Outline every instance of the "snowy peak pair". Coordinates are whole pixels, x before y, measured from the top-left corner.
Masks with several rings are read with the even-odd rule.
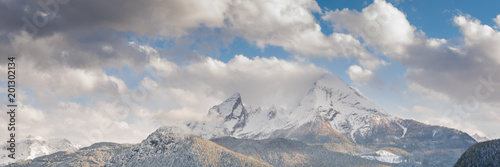
[[[282,138],[289,140],[301,142],[311,146],[316,145],[331,151],[379,161],[385,163],[412,164],[421,164],[429,166],[449,166],[455,163],[462,152],[476,142],[472,137],[463,132],[445,127],[429,125],[413,120],[397,118],[388,114],[372,102],[366,98],[358,91],[344,82],[336,76],[331,74],[323,76],[317,80],[307,94],[294,109],[289,110],[272,108],[265,110],[260,108],[253,110],[249,107],[244,106],[240,94],[236,93],[222,103],[213,107],[209,111],[207,121],[197,121],[186,123],[193,134],[209,139],[215,139],[223,137],[231,137],[244,140],[270,140]]]
[[[204,122],[192,122],[188,123],[188,127],[192,128],[194,133],[209,139],[219,137],[229,136],[237,138],[250,139],[283,138],[289,138],[296,139],[301,138],[301,134],[306,136],[310,132],[316,132],[324,123],[334,130],[341,133],[355,142],[354,134],[359,132],[369,125],[372,120],[389,119],[389,116],[381,109],[365,98],[357,91],[334,75],[325,75],[315,82],[314,86],[309,92],[301,101],[297,108],[290,110],[272,108],[265,110],[260,108],[249,111],[243,104],[240,94],[236,93],[220,104],[215,106],[209,110],[208,117],[218,115],[214,118]],[[307,128],[304,126],[310,126],[318,127],[315,129]]]

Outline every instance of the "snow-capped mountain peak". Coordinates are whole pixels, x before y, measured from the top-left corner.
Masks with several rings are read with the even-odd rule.
[[[355,133],[368,130],[372,121],[370,120],[388,119],[392,119],[390,116],[372,102],[361,95],[358,91],[341,80],[341,79],[334,75],[325,75],[315,82],[314,86],[302,100],[297,108],[291,112],[291,117],[293,117],[296,122],[295,124],[304,124],[313,120],[318,116],[327,121],[333,129],[345,135],[349,138],[355,141]]]
[[[211,108],[219,113],[219,115],[223,117],[227,120],[233,119],[239,117],[245,110],[245,109],[242,102],[241,97],[239,93],[235,93],[227,99],[222,103]]]
[[[314,88],[326,88],[331,89],[346,90],[351,89],[351,86],[350,86],[340,79],[339,77],[332,74],[326,74],[322,76],[317,80],[316,80],[314,84]]]
[[[344,109],[343,113],[348,111],[364,113],[366,112],[378,115],[387,115],[384,111],[377,106],[366,98],[357,90],[346,83],[336,76],[331,74],[332,75],[325,75],[315,82],[314,86],[309,93],[304,99],[301,103],[302,106],[314,100],[313,105],[324,108],[330,107],[334,107],[340,109]],[[345,108],[338,108],[343,107]]]
[[[379,149],[378,146],[392,146],[396,148],[403,148],[409,152],[427,151],[426,149],[418,146],[432,144],[438,141],[440,146],[447,149],[453,147],[447,145],[457,145],[461,147],[467,147],[475,142],[470,136],[459,131],[436,126],[427,125],[413,120],[407,120],[394,117],[388,114],[363,95],[356,89],[347,84],[335,75],[331,74],[323,76],[317,80],[308,92],[302,99],[297,107],[289,110],[273,107],[258,107],[254,110],[249,106],[244,106],[240,94],[236,93],[223,102],[209,110],[209,121],[191,122],[187,124],[194,134],[209,139],[229,136],[239,139],[246,139],[257,140],[279,138],[284,138],[307,143],[336,143],[332,148],[340,152],[360,154],[370,156],[380,156],[373,152],[365,152],[358,150],[356,145],[362,145]],[[405,156],[410,155],[400,151],[395,151],[396,156]],[[445,156],[455,156],[450,153]],[[403,162],[398,160],[393,162]]]
[[[243,105],[242,98],[239,93],[235,93],[222,103],[211,108],[208,114],[210,117],[214,113],[218,113],[218,117],[206,122],[192,122],[188,124],[195,133],[209,139],[215,137],[230,136],[238,138],[261,139],[272,137],[286,137],[293,136],[297,137],[297,133],[305,130],[298,130],[308,126],[320,127],[324,125],[320,122],[325,121],[335,130],[345,135],[354,140],[354,133],[363,128],[367,127],[372,117],[379,117],[384,118],[389,117],[385,112],[370,101],[362,96],[358,91],[347,84],[333,74],[329,74],[323,76],[315,82],[309,92],[301,101],[297,108],[288,111],[284,109],[273,107],[266,109],[259,107],[255,110]]]

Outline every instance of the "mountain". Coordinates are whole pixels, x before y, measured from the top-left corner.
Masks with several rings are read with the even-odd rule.
[[[51,166],[77,164],[84,166],[167,166],[333,166],[453,166],[464,151],[477,141],[462,131],[439,126],[429,125],[413,120],[391,116],[362,95],[359,91],[345,83],[339,78],[333,75],[326,75],[318,79],[306,95],[295,108],[289,110],[274,107],[266,108],[245,106],[240,94],[236,93],[220,104],[212,107],[203,121],[185,122],[187,127],[163,127],[151,134],[139,144],[133,146],[97,144],[89,148],[71,152],[61,152],[18,163],[12,166]],[[481,149],[472,152],[486,153],[487,157],[491,151]],[[475,156],[465,156],[470,159]]]
[[[430,166],[452,166],[463,151],[476,142],[472,137],[463,132],[445,127],[428,125],[414,120],[397,118],[388,114],[372,102],[366,98],[358,91],[344,82],[335,75],[329,74],[318,79],[308,93],[300,102],[296,108],[289,110],[275,108],[263,109],[259,107],[255,109],[244,105],[241,95],[236,93],[222,103],[211,108],[207,115],[208,120],[190,122],[186,124],[192,131],[192,133],[208,139],[224,137],[233,137],[237,139],[244,139],[257,140],[283,138],[303,142],[310,145],[321,145],[334,151],[395,164],[397,163]]]
[[[369,119],[381,120],[389,116],[386,113],[364,97],[357,91],[342,81],[338,77],[331,75],[327,75],[315,82],[314,86],[300,103],[296,109],[289,111],[273,107],[267,110],[260,108],[253,110],[249,109],[243,105],[240,94],[236,93],[220,104],[213,107],[209,111],[208,115],[211,119],[205,122],[192,122],[188,123],[188,127],[192,128],[194,133],[208,139],[219,137],[229,136],[246,139],[287,138],[299,140],[318,134],[320,129],[330,128],[335,131],[337,140],[344,140],[346,136],[347,138],[355,142],[355,137],[360,132],[369,127],[368,123]]]
[[[56,167],[62,166],[69,167],[78,167],[82,166],[93,167],[97,167],[104,166],[114,155],[119,154],[125,151],[130,149],[134,145],[128,144],[120,144],[103,142],[101,143],[96,143],[88,147],[82,148],[76,151],[62,151],[58,152],[48,155],[38,157],[32,160],[27,160],[8,165],[10,167],[40,167],[38,166]]]
[[[480,167],[484,166],[493,167],[499,167],[500,165],[500,139],[496,139],[498,140],[492,140],[478,143],[472,146],[465,151],[457,162],[456,161],[455,167],[469,167],[473,166]]]
[[[30,135],[16,143],[16,151],[15,160],[8,157],[8,153],[6,149],[9,146],[5,143],[2,147],[2,153],[0,156],[0,165],[5,165],[16,162],[24,160],[28,160],[33,159],[40,156],[51,154],[55,152],[62,151],[73,151],[78,150],[79,146],[74,144],[69,141],[65,139],[49,139],[47,140],[39,136],[32,136]]]
[[[150,135],[138,145],[120,154],[114,156],[105,166],[111,167],[116,166],[169,166],[190,167],[213,166],[270,166],[269,164],[241,154],[231,151],[208,140],[197,136],[168,131],[161,128]]]
[[[479,134],[475,133],[475,134],[470,137],[472,137],[478,142],[482,142],[490,140],[488,137],[484,136],[480,136]]]

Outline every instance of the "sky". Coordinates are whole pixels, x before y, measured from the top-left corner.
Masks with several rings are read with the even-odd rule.
[[[275,106],[291,110],[310,89],[316,79],[325,74],[334,74],[362,92],[367,97],[393,116],[459,129],[472,135],[476,133],[493,138],[500,138],[500,132],[494,128],[500,127],[500,21],[499,1],[484,1],[480,2],[449,0],[436,1],[390,0],[272,0],[201,0],[179,1],[89,0],[85,1],[67,0],[0,0],[0,85],[5,88],[7,83],[7,58],[14,55],[17,67],[18,136],[37,135],[47,138],[65,138],[82,145],[103,141],[126,143],[137,143],[160,126],[173,125],[180,121],[203,120],[210,107],[220,103],[236,92],[240,93],[246,106],[269,108]],[[6,88],[0,89],[1,111],[7,110]],[[7,140],[8,131],[2,129],[0,136]],[[1,116],[0,124],[8,124],[7,116]]]

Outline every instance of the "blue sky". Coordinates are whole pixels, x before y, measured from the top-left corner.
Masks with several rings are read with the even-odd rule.
[[[38,31],[31,34],[23,29],[23,23],[6,19],[35,15],[40,8],[34,4],[0,2],[6,16],[0,19],[0,50],[9,55],[18,55],[20,66],[21,107],[26,113],[25,135],[31,134],[66,137],[81,143],[99,141],[133,142],[141,139],[159,126],[182,120],[194,120],[202,118],[208,109],[236,92],[242,95],[246,105],[266,107],[276,106],[289,109],[301,99],[318,77],[326,73],[333,73],[360,91],[392,115],[459,129],[471,134],[477,133],[494,138],[500,137],[490,126],[500,126],[500,113],[496,110],[500,105],[499,85],[494,85],[500,78],[496,72],[500,70],[500,32],[500,1],[459,1],[453,0],[431,1],[403,0],[339,0],[241,1],[234,3],[230,0],[202,1],[126,2],[88,0],[60,4],[60,10],[48,16],[46,25],[36,27]],[[81,132],[71,129],[85,127],[82,131],[95,130],[101,138],[84,137]],[[137,138],[121,139],[119,134],[133,132]],[[64,121],[66,126],[58,126],[50,121],[55,119]],[[97,8],[108,3],[115,5],[113,9]],[[41,124],[48,124],[46,128],[31,130]],[[88,15],[88,11],[94,11],[99,15]],[[457,112],[461,106],[466,112]]]

